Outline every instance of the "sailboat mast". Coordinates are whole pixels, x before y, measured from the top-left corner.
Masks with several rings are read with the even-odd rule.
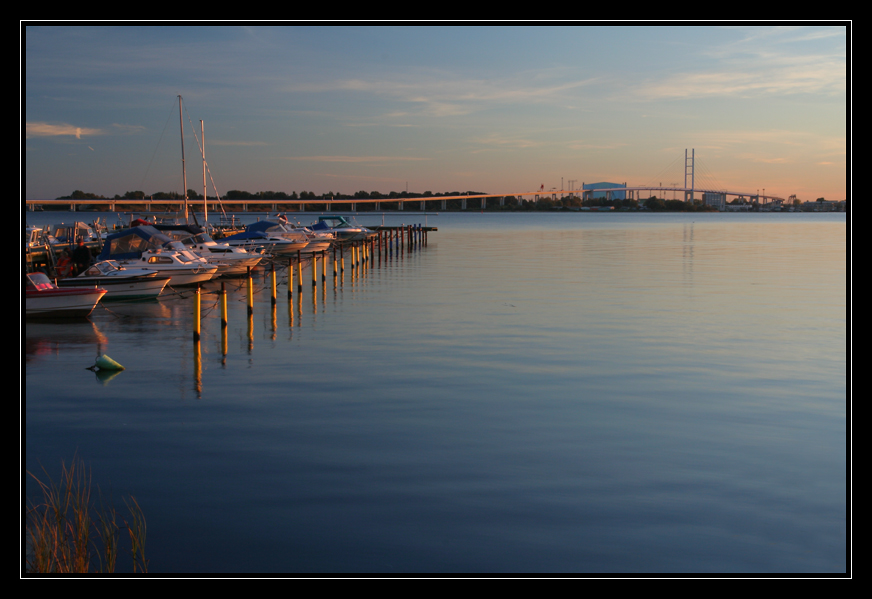
[[[200,120],[201,126],[202,153],[203,167],[203,187],[204,191],[203,195],[204,199],[204,226],[207,224],[208,220],[207,192],[206,177],[205,143],[204,127],[203,120]]]
[[[188,218],[187,187],[186,180],[185,159],[184,136],[184,130],[182,114],[182,98],[179,94],[180,129],[181,133],[182,170],[183,180],[184,208],[184,213],[185,223],[188,224]]]

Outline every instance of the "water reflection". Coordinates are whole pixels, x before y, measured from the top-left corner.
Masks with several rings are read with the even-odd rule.
[[[56,321],[48,320],[30,322],[25,323],[24,349],[25,361],[29,362],[51,355],[56,355],[65,350],[93,347],[95,351],[94,355],[98,356],[102,354],[109,341],[106,335],[102,333],[94,321],[85,319],[78,320],[60,319]]]
[[[272,305],[269,274],[256,272],[253,314],[246,314],[246,283],[227,283],[227,327],[222,327],[219,309],[204,308],[201,349],[190,343],[191,298],[172,298],[156,312],[95,315],[94,322],[113,349],[138,356],[107,388],[77,382],[78,364],[99,342],[65,344],[27,363],[27,461],[52,460],[79,449],[118,486],[146,498],[153,571],[410,572],[432,571],[739,572],[841,572],[846,568],[846,249],[844,224],[723,217],[700,220],[582,216],[517,219],[460,215],[418,251],[384,255],[343,272],[340,250],[333,276],[309,290],[309,274],[294,264]],[[203,402],[185,402],[193,391]]]

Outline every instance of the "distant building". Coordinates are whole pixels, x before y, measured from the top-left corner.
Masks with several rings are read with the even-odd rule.
[[[720,211],[726,211],[726,194],[715,192],[703,192],[702,202],[706,206],[711,206],[716,208]]]
[[[828,201],[821,199],[813,202],[804,202],[802,205],[802,211],[827,212],[838,211],[842,212],[846,211],[846,203],[843,201]]]
[[[626,183],[621,184],[606,182],[598,182],[600,183],[584,184],[583,187],[583,191],[591,191],[590,197],[595,198],[607,198],[607,191],[597,191],[595,190],[621,188],[626,188]],[[618,199],[622,200],[626,199],[626,191],[612,191],[609,195],[612,200]]]

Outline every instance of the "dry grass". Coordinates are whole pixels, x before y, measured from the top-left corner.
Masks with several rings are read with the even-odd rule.
[[[44,470],[46,483],[28,471],[29,475],[37,482],[42,493],[41,501],[31,501],[25,516],[25,529],[27,549],[25,553],[25,572],[30,573],[84,573],[95,572],[110,573],[115,571],[119,542],[124,530],[129,535],[133,572],[147,572],[147,561],[144,555],[146,528],[143,512],[134,498],[125,499],[130,521],[122,519],[120,525],[114,506],[104,504],[101,496],[98,505],[93,504],[91,496],[91,473],[82,460],[75,457],[69,467],[62,463],[61,480],[57,485]]]

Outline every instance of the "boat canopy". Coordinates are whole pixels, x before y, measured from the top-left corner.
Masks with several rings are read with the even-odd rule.
[[[107,235],[102,251],[97,260],[124,260],[138,258],[144,251],[165,248],[178,249],[173,239],[151,226],[138,226]]]
[[[183,242],[183,243],[192,241],[196,243],[205,243],[213,241],[211,237],[205,232],[203,228],[195,225],[185,224],[175,224],[171,225],[155,224],[154,228],[177,241]]]
[[[253,223],[246,226],[246,232],[263,232],[276,231],[283,232],[287,230],[282,223],[264,220]]]
[[[221,239],[222,242],[235,241],[239,240],[241,241],[257,239],[268,239],[271,237],[265,233],[261,231],[245,231],[229,236],[225,237]]]
[[[351,225],[344,219],[340,217],[330,216],[325,217],[323,216],[319,218],[318,222],[308,227],[314,230],[326,230],[343,227],[350,227]]]

